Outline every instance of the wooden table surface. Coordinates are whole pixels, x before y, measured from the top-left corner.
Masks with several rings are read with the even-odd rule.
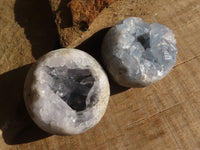
[[[158,22],[167,26],[172,29],[176,36],[178,49],[179,51],[176,65],[167,77],[155,84],[145,88],[138,88],[124,89],[119,87],[115,84],[111,84],[112,91],[107,111],[105,115],[98,125],[83,134],[74,136],[64,136],[50,135],[38,129],[28,116],[23,101],[23,84],[26,73],[30,66],[29,64],[35,61],[36,57],[33,52],[31,54],[31,47],[29,43],[29,36],[21,37],[22,33],[27,32],[22,25],[17,23],[14,9],[16,6],[15,0],[1,0],[0,3],[0,61],[0,140],[0,150],[95,150],[163,150],[167,149],[174,150],[196,150],[200,149],[200,0],[166,0],[165,5],[161,5],[154,13],[144,18],[147,22]],[[10,47],[16,38],[21,45],[16,48]],[[15,53],[15,56],[10,57],[9,53]],[[16,32],[11,30],[16,27]],[[18,49],[25,49],[23,52]],[[23,46],[25,43],[29,46]],[[23,0],[21,2],[27,2]]]

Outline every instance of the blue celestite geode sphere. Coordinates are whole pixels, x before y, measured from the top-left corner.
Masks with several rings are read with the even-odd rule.
[[[94,126],[100,121],[104,114],[108,103],[110,94],[110,90],[109,83],[107,77],[102,68],[99,64],[93,57],[86,53],[80,50],[63,48],[56,50],[50,52],[41,57],[35,64],[33,64],[27,75],[24,88],[24,98],[27,109],[31,117],[38,126],[45,131],[53,134],[66,135],[79,134],[84,132],[88,130]]]
[[[145,22],[140,18],[130,17],[120,22],[110,29],[106,35],[103,41],[102,48],[102,54],[103,60],[108,70],[116,82],[122,86],[129,87],[141,87],[150,85],[160,80],[168,74],[175,64],[176,60],[177,52],[176,41],[174,35],[170,29],[163,25],[157,23],[149,24]]]

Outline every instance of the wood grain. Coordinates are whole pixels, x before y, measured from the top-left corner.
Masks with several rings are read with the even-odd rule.
[[[200,0],[158,0],[158,3],[166,5],[160,5],[151,13],[143,17],[147,22],[158,22],[167,25],[174,31],[177,40],[177,44],[179,51],[176,65],[167,77],[152,86],[144,88],[128,89],[112,93],[107,110],[105,115],[99,124],[87,132],[80,135],[72,136],[68,136],[46,135],[33,125],[30,119],[27,115],[24,107],[21,108],[22,114],[15,114],[15,106],[18,105],[18,101],[10,101],[10,103],[4,101],[5,96],[0,95],[1,108],[5,106],[6,110],[0,108],[0,113],[6,113],[0,116],[0,127],[1,131],[0,142],[0,150],[89,150],[152,150],[163,150],[167,149],[174,150],[196,150],[200,149],[200,64]],[[5,73],[0,76],[0,83],[5,85],[0,85],[1,92],[5,92],[13,86],[9,81],[13,82],[20,85],[20,90],[16,84],[11,91],[14,96],[20,98],[23,94],[18,94],[23,88],[23,80],[29,66]],[[6,142],[6,133],[13,135],[17,138],[23,137],[23,140],[17,144]],[[6,132],[5,128],[13,122],[12,132]],[[22,76],[18,82],[15,81],[15,75]],[[25,142],[25,138],[30,138],[33,136],[37,138]],[[21,115],[28,119],[15,120],[17,117],[22,119]],[[6,122],[8,117],[11,117],[10,122]],[[39,135],[32,134],[35,132],[39,133]],[[110,86],[116,86],[114,83]],[[10,98],[14,98],[12,95]],[[149,7],[154,7],[150,5]]]

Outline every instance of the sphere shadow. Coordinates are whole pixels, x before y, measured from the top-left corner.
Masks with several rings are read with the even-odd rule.
[[[78,46],[75,48],[82,50],[86,52],[95,58],[101,65],[104,69],[109,79],[111,94],[111,95],[115,95],[116,94],[124,91],[129,89],[130,88],[123,87],[117,84],[112,78],[108,71],[107,71],[102,59],[101,54],[101,47],[103,40],[103,39],[105,35],[108,31],[110,28],[110,27],[101,30],[97,32],[88,39],[86,40]]]
[[[68,7],[68,3],[72,0],[61,0],[59,5],[57,9],[54,13],[54,14],[58,13],[61,20],[59,21],[61,21],[60,26],[62,29],[65,28],[67,28],[73,26],[73,20],[71,11],[69,5]]]
[[[49,2],[48,0],[16,0],[14,8],[15,18],[16,22],[23,28],[27,39],[29,40],[32,47],[32,55],[37,59],[41,56],[50,51],[58,47],[60,47],[57,28],[55,23],[54,20],[53,14],[50,7]]]
[[[29,116],[24,103],[23,96],[24,80],[29,68],[30,68],[30,64],[25,66],[8,72],[4,74],[0,75],[0,111],[1,109],[0,118],[0,128],[2,131],[2,135],[4,139],[5,142],[10,145],[20,144],[24,143],[31,142],[50,136],[51,135],[47,133],[38,128],[34,123]]]
[[[55,14],[59,15],[60,20],[57,22],[60,22],[60,24],[59,24],[62,29],[72,27],[73,25],[77,25],[80,30],[82,31],[86,31],[88,28],[89,27],[87,23],[83,21],[82,21],[79,23],[74,23],[73,20],[73,16],[70,8],[70,4],[71,0],[61,0],[57,9],[54,13]]]

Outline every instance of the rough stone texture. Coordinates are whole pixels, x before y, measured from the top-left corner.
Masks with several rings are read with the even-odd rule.
[[[60,38],[60,42],[63,47],[76,47],[95,33],[105,28],[106,28],[110,27],[114,25],[118,22],[128,17],[132,16],[136,16],[145,17],[151,14],[152,15],[160,6],[165,4],[165,0],[159,3],[153,0],[143,0],[139,1],[135,0],[117,0],[113,3],[108,6],[108,8],[104,8],[101,12],[91,24],[87,30],[83,30],[81,26],[79,25],[73,25],[73,20],[72,15],[70,9],[70,7],[67,7],[69,0],[59,0],[57,1],[53,0],[49,0],[53,12],[55,16],[55,22],[56,22]],[[153,7],[149,7],[150,5],[155,6]]]
[[[37,63],[33,65],[28,73],[25,84],[24,91],[24,98],[27,109],[30,115],[37,125],[41,128],[47,132],[54,134],[64,135],[79,134],[91,128],[99,122],[105,113],[108,102],[110,95],[110,89],[107,77],[103,70],[96,60],[85,52],[75,49],[59,49],[48,53],[40,58]]]
[[[114,79],[117,83],[123,86],[128,87],[147,86],[152,84],[160,80],[168,74],[175,64],[176,60],[177,51],[176,42],[174,35],[170,29],[163,25],[157,23],[149,24],[145,22],[140,18],[133,17],[129,17],[122,21],[117,24],[108,31],[103,41],[102,46],[102,54],[104,63]]]
[[[93,21],[102,10],[110,4],[116,0],[91,0],[87,1],[83,0],[71,0],[69,4],[72,13],[73,19],[73,23],[75,24],[79,24],[86,25],[86,26],[91,24]]]

